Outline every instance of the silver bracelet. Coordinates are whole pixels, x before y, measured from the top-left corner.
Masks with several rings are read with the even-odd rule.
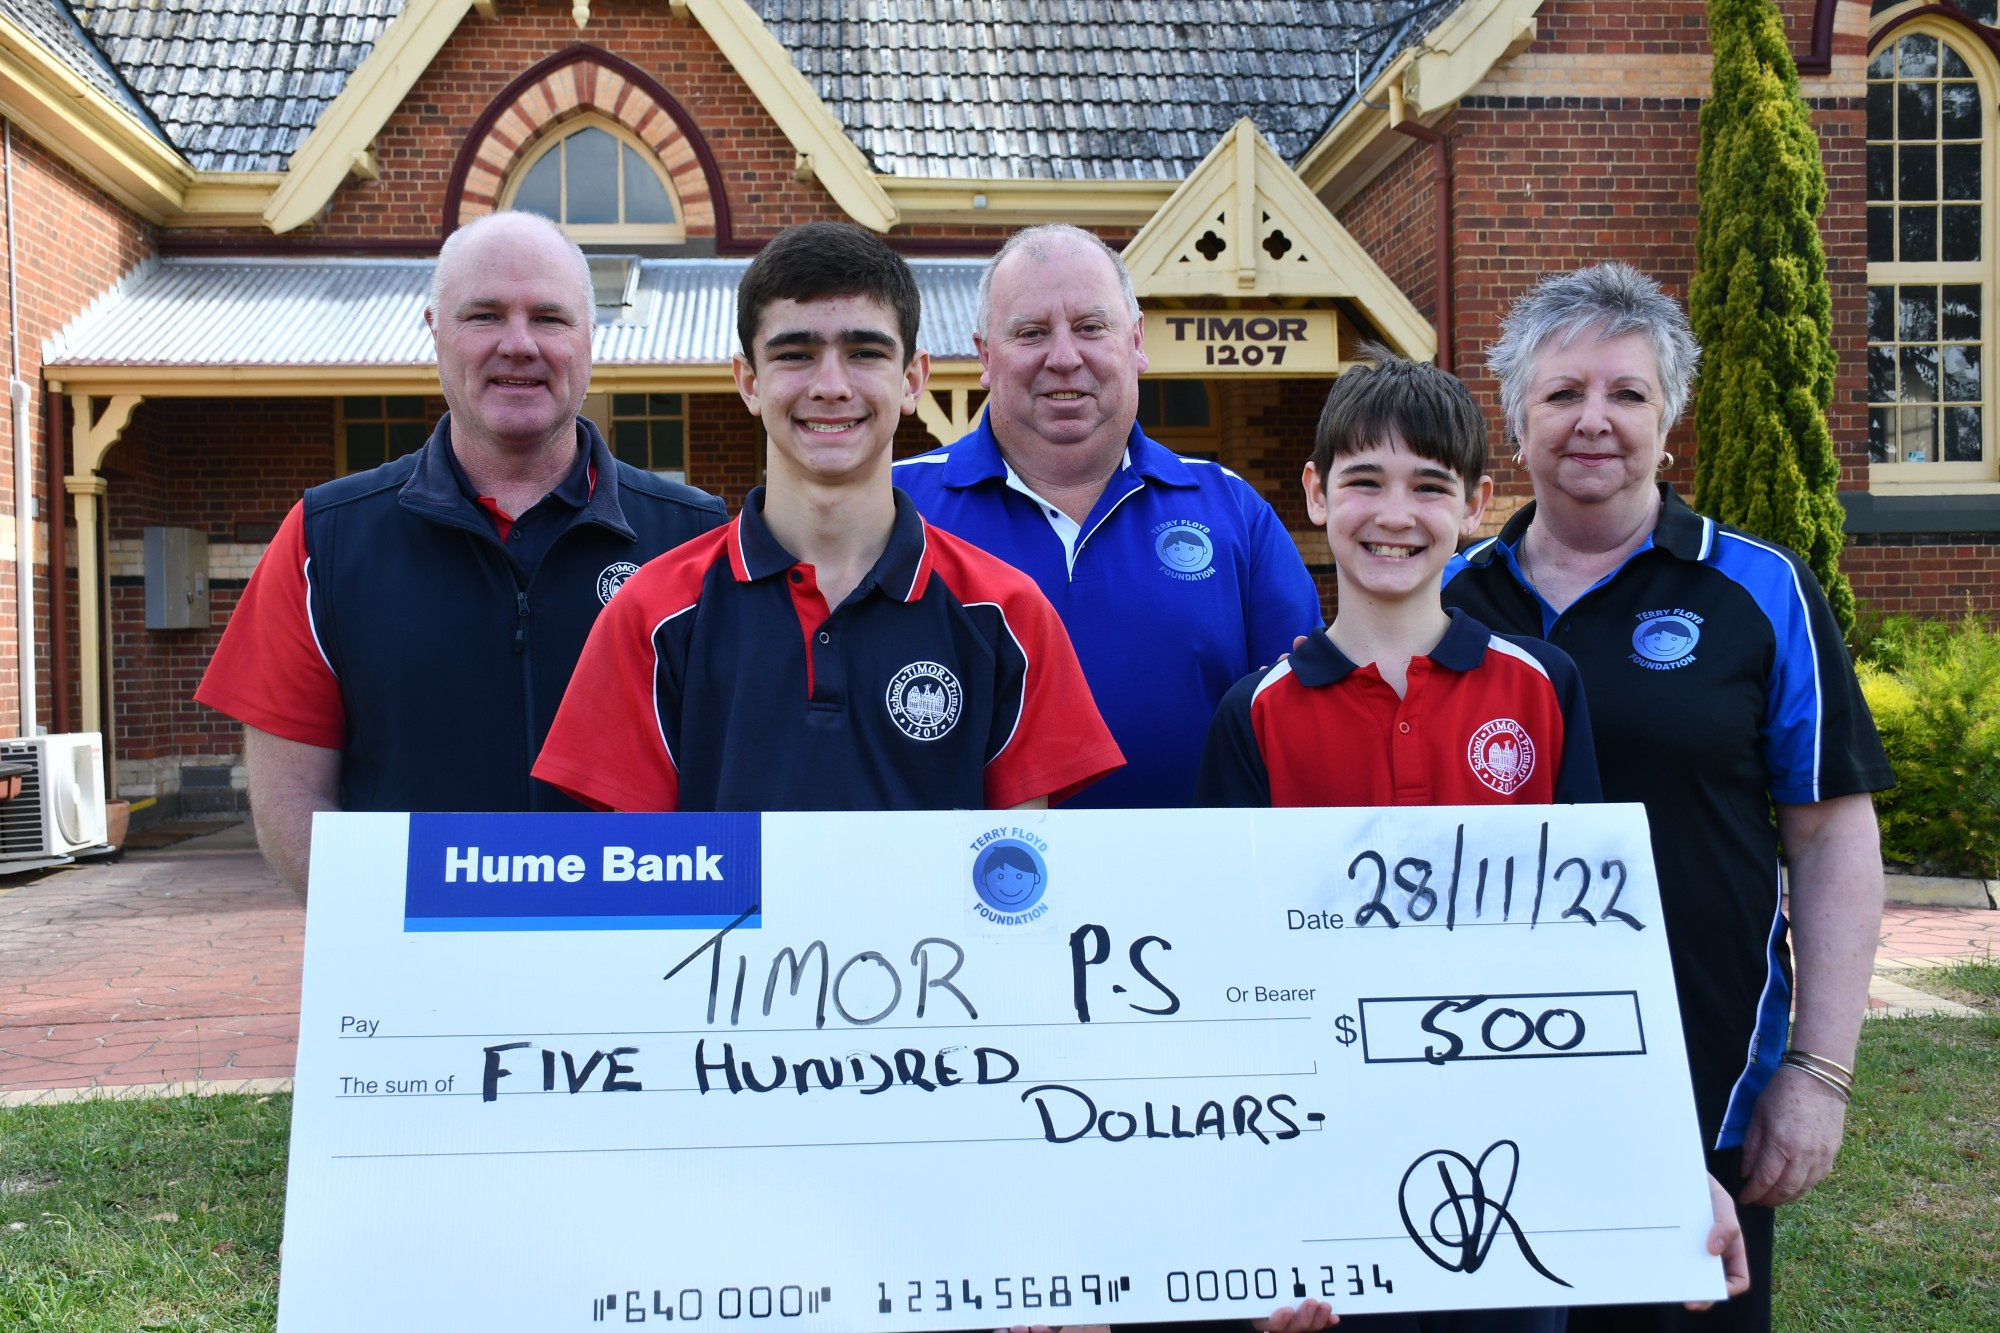
[[[1850,1102],[1852,1098],[1851,1088],[1840,1081],[1803,1060],[1794,1058],[1789,1051],[1780,1061],[1781,1067],[1789,1068],[1805,1074],[1819,1081],[1839,1094],[1844,1102]]]

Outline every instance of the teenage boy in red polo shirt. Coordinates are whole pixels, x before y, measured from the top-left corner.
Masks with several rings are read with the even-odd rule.
[[[909,267],[876,236],[848,224],[812,223],[783,232],[748,267],[739,289],[737,390],[767,432],[767,478],[733,522],[647,564],[616,593],[593,629],[533,773],[593,807],[631,811],[1033,807],[1062,798],[1122,764],[1055,612],[1027,576],[925,522],[890,480],[891,444],[901,418],[913,413],[928,374],[928,355],[916,349],[919,297]]]

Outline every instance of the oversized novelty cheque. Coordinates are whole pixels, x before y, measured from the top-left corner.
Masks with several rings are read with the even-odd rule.
[[[1637,806],[1470,809],[701,815],[320,815],[315,831],[279,1321],[281,1333],[374,1327],[578,1330],[612,1324],[813,1330],[908,1330],[1255,1316],[1309,1296],[1350,1312],[1716,1298],[1721,1266],[1703,1250],[1711,1215],[1643,812]]]

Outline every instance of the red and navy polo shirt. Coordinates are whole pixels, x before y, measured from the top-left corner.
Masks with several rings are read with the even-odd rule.
[[[899,490],[891,540],[867,578],[830,613],[812,568],[785,551],[762,520],[763,490],[758,488],[735,521],[647,564],[618,591],[592,631],[534,772],[589,805],[626,811],[1006,808],[1045,795],[1057,801],[1124,762],[1098,713],[1061,623],[1030,579],[993,557],[928,525]]]
[[[1406,693],[1399,697],[1373,664],[1356,666],[1323,633],[1311,635],[1285,662],[1243,678],[1224,698],[1209,734],[1197,785],[1197,805],[1261,807],[1589,803],[1600,798],[1594,747],[1580,677],[1567,656],[1542,641],[1499,635],[1463,612],[1453,611],[1447,632],[1430,654],[1409,660]]]

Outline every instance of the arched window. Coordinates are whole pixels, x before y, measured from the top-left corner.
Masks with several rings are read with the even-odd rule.
[[[1981,42],[1936,21],[1921,20],[1897,29],[1874,53],[1867,69],[1868,400],[1871,486],[1990,482],[1996,475],[1993,283],[1994,239],[1991,125],[1996,87],[1994,61]]]
[[[575,123],[525,155],[502,196],[502,205],[551,217],[578,243],[678,243],[685,238],[683,216],[671,181],[650,149],[617,124],[592,116]]]

